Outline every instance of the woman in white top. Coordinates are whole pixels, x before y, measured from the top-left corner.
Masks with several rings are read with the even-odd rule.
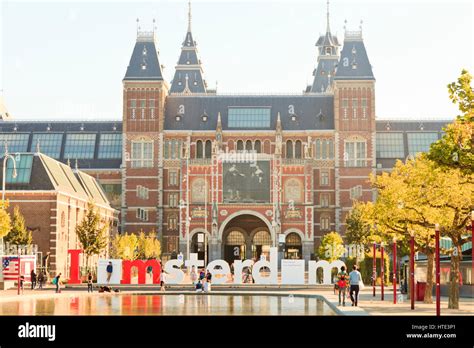
[[[190,274],[190,277],[193,285],[196,285],[197,280],[198,276],[196,271],[195,266],[193,266]]]
[[[166,278],[166,274],[164,270],[162,270],[160,274],[160,281],[161,291],[165,291],[165,284]]]

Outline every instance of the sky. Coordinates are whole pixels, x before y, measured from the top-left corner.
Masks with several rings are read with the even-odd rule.
[[[165,66],[164,78],[171,81],[187,27],[187,0],[126,1],[39,1],[1,0],[0,5],[0,92],[12,117],[21,120],[120,120],[122,111],[122,82],[136,39],[137,17],[142,30],[152,30],[155,18],[160,62]],[[358,30],[361,19],[364,41],[376,79],[376,114],[378,119],[451,119],[459,113],[449,99],[446,84],[456,80],[464,67],[474,73],[474,6],[471,0],[418,0],[382,1],[330,0],[330,29],[343,41],[345,19],[349,30]],[[209,88],[218,88],[219,95],[227,93],[301,93],[312,80],[312,73],[317,63],[316,41],[326,28],[326,0],[250,0],[228,1],[192,0],[192,27]]]

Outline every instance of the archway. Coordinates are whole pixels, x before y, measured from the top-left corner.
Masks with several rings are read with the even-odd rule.
[[[234,260],[251,259],[259,259],[262,254],[268,256],[270,247],[273,245],[273,241],[270,224],[264,217],[257,213],[242,213],[241,214],[235,213],[228,218],[221,226],[219,235],[222,236],[221,241],[223,246],[222,251],[222,257],[228,262],[232,264]]]
[[[302,259],[302,241],[300,236],[295,232],[291,232],[286,236],[285,245],[285,259]]]
[[[209,233],[207,233],[203,230],[197,230],[190,234],[191,238],[190,252],[198,254],[198,260],[203,260],[206,265],[209,259]]]

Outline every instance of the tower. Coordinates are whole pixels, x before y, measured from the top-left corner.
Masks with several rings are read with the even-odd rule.
[[[121,211],[122,229],[127,232],[137,232],[141,230],[146,232],[155,231],[161,234],[161,205],[162,179],[161,158],[160,153],[161,149],[165,99],[168,93],[168,84],[163,80],[162,69],[160,64],[155,31],[142,31],[138,28],[135,46],[123,82],[123,139],[122,184],[122,207]]]
[[[334,86],[335,144],[335,150],[336,165],[335,172],[336,194],[336,231],[345,232],[345,216],[351,208],[353,200],[367,201],[372,199],[372,191],[367,176],[375,171],[375,80],[362,37],[362,25],[359,31],[345,31],[344,43],[334,80]]]
[[[318,64],[313,73],[314,79],[312,85],[308,87],[308,92],[313,93],[323,93],[330,92],[339,59],[339,49],[340,45],[336,35],[331,34],[329,16],[329,0],[327,0],[327,20],[326,33],[320,36],[316,44],[318,48]]]
[[[192,16],[191,11],[191,4],[189,1],[188,16],[188,26],[186,35],[182,44],[181,53],[176,68],[175,74],[171,85],[170,92],[172,94],[176,93],[177,94],[182,93],[186,94],[203,93],[207,93],[207,86],[205,81],[203,78],[203,71],[201,62],[198,56],[197,43],[194,41],[191,29]]]

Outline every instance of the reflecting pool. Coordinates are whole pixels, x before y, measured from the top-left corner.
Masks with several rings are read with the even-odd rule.
[[[80,295],[62,296],[47,298],[25,298],[19,301],[0,302],[0,315],[324,315],[337,315],[321,298],[286,295],[231,295],[185,294],[178,295],[172,294],[167,295],[159,294],[101,294],[97,293],[90,295]]]

